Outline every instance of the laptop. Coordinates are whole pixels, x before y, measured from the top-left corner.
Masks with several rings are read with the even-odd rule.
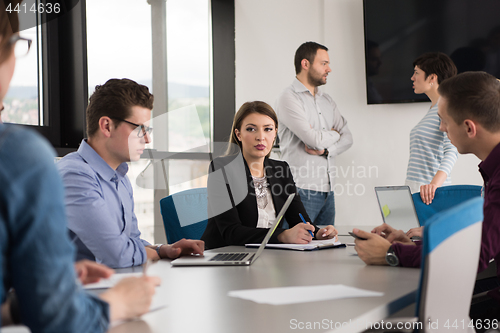
[[[384,222],[396,229],[400,229],[406,232],[412,228],[419,227],[420,225],[414,204],[409,186],[385,186],[381,187],[375,187],[375,190],[379,206],[382,216]]]
[[[248,266],[257,260],[266,246],[277,226],[283,217],[286,211],[290,205],[295,195],[293,192],[288,197],[285,203],[279,213],[274,223],[270,228],[264,239],[256,252],[236,252],[214,253],[206,253],[202,256],[187,256],[181,257],[171,262],[171,266],[216,266],[229,265]]]

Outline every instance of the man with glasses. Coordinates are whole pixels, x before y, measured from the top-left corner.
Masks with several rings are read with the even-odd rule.
[[[64,182],[69,233],[78,249],[77,259],[90,259],[114,268],[142,265],[147,259],[174,258],[186,254],[203,254],[204,242],[195,240],[183,240],[171,245],[152,245],[141,239],[134,210],[132,186],[126,174],[128,170],[127,162],[139,160],[146,144],[150,142],[151,128],[149,124],[153,102],[153,96],[146,87],[128,79],[112,79],[97,87],[90,99],[86,114],[87,118],[87,139],[83,140],[77,152],[69,154],[57,163]]]

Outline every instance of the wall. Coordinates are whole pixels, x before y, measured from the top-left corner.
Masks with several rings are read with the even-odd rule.
[[[328,78],[328,82],[323,88],[337,103],[341,112],[348,121],[355,142],[351,149],[336,158],[340,176],[336,190],[336,225],[376,225],[382,222],[373,188],[375,186],[404,184],[409,152],[409,131],[425,114],[431,103],[396,104],[392,105],[367,105],[365,87],[363,12],[362,0],[235,0],[236,62],[236,110],[243,102],[251,100],[263,100],[273,105],[277,96],[294,78],[293,58],[295,50],[301,43],[310,40],[325,44],[329,50],[332,71]],[[453,184],[483,184],[477,169],[478,159],[471,155],[460,155],[452,173]],[[411,64],[408,64],[408,85],[412,74]]]

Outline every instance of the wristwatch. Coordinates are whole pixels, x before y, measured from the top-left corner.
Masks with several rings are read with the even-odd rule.
[[[324,152],[319,156],[323,156],[327,157],[329,153],[329,152],[325,147]]]
[[[386,261],[389,265],[394,267],[399,266],[399,260],[394,251],[394,250],[391,245],[388,250],[385,257]]]
[[[155,247],[154,247],[159,257],[161,258],[160,251],[161,247],[165,244],[156,244]]]

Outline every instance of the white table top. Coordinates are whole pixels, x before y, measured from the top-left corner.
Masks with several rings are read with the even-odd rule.
[[[366,266],[356,255],[353,247],[307,252],[280,250],[267,250],[249,267],[171,267],[170,262],[164,259],[149,268],[150,275],[160,275],[163,281],[162,286],[157,288],[157,294],[167,300],[168,306],[160,310],[146,314],[139,320],[113,327],[109,332],[215,332],[219,333],[268,332],[276,333],[281,332],[300,331],[300,325],[316,325],[317,329],[305,331],[322,332],[337,328],[343,323],[348,323],[339,332],[362,332],[366,323],[379,321],[414,302],[420,274],[420,270],[411,268],[396,268],[385,266]],[[276,306],[256,303],[246,300],[226,296],[230,290],[292,286],[324,285],[326,284],[341,284],[376,291],[383,292],[385,296],[377,297],[355,298]],[[223,250],[242,251],[256,251],[240,247],[228,247]],[[339,237],[342,242],[352,242],[352,237]]]

